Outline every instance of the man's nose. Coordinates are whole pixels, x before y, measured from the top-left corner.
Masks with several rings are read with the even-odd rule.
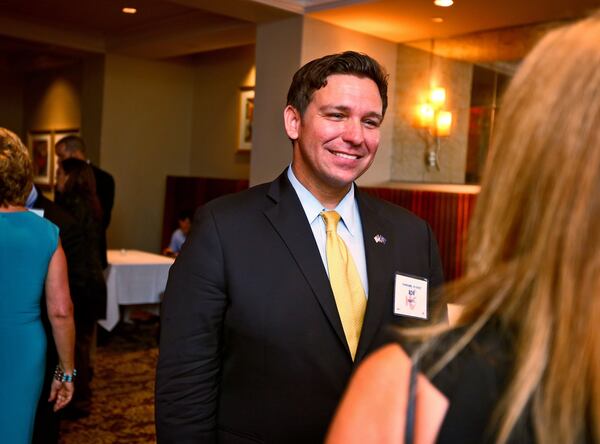
[[[361,122],[351,119],[349,119],[346,123],[344,130],[343,137],[344,141],[356,146],[362,144],[364,138],[363,133],[363,128]]]

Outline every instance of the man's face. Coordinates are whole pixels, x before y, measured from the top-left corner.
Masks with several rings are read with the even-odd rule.
[[[55,147],[55,153],[59,160],[63,160],[66,158],[65,145],[63,144],[57,144]]]
[[[192,223],[190,219],[191,218],[186,217],[185,219],[181,220],[178,221],[179,227],[185,235],[188,235],[190,231]]]
[[[326,195],[343,197],[353,181],[365,172],[373,161],[380,141],[380,126],[383,119],[382,112],[382,102],[376,83],[370,79],[357,77],[352,75],[332,75],[327,78],[327,85],[315,92],[303,116],[289,105],[284,112],[287,134],[294,142],[293,163],[294,173],[301,183],[324,204]]]
[[[55,154],[61,161],[68,158],[75,158],[85,160],[85,155],[79,150],[71,151],[67,151],[64,143],[60,143],[55,146]]]

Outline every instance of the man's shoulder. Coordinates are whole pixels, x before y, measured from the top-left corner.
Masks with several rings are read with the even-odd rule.
[[[186,240],[186,236],[180,228],[179,228],[175,230],[172,235],[172,240],[181,241],[183,241],[182,242]]]
[[[114,182],[114,179],[112,175],[106,171],[95,165],[91,163],[90,163],[97,181],[100,180],[107,182],[107,181]]]

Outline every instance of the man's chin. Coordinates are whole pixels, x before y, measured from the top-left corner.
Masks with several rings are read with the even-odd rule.
[[[347,191],[351,185],[360,175],[348,175],[350,176],[337,177],[329,181],[330,187],[335,189]]]
[[[346,187],[353,183],[357,179],[368,169],[366,168],[354,168],[354,169],[341,172],[333,177],[332,183],[336,183],[340,187]]]

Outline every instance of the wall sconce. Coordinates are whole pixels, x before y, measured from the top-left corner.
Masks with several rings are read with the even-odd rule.
[[[426,164],[428,168],[434,167],[439,171],[439,166],[440,138],[445,137],[450,135],[452,124],[452,112],[443,109],[446,99],[446,92],[444,88],[440,87],[432,87],[428,92],[426,100],[417,106],[416,115],[415,126],[424,130],[424,134],[427,144],[425,159]]]

